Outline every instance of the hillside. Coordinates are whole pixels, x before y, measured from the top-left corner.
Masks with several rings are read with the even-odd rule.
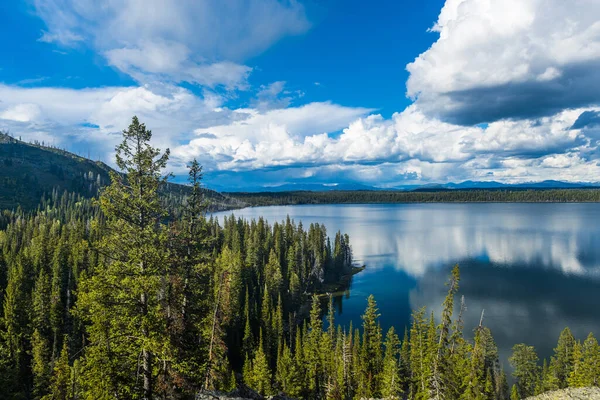
[[[10,209],[20,207],[27,210],[36,208],[43,195],[51,193],[53,190],[73,192],[86,197],[91,197],[96,195],[99,188],[109,183],[109,173],[112,169],[103,162],[90,160],[67,151],[38,144],[32,144],[21,141],[0,132],[0,209]],[[205,188],[205,196],[210,203],[210,208],[214,210],[232,209],[242,207],[245,203]],[[188,186],[172,183],[168,183],[167,188],[167,195],[176,199],[183,198],[190,190]]]

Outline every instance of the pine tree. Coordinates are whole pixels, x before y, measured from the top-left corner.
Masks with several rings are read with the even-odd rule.
[[[462,398],[466,400],[482,400],[486,398],[485,393],[486,376],[485,375],[485,350],[486,344],[482,326],[479,326],[475,331],[474,343],[470,361],[469,372],[467,376],[467,382],[465,382],[465,391]]]
[[[202,168],[195,158],[188,166],[188,181],[192,189],[182,205],[181,218],[171,217],[169,237],[171,254],[170,258],[173,277],[167,282],[166,303],[165,311],[168,323],[168,330],[171,337],[171,345],[175,348],[176,354],[166,375],[173,382],[162,382],[162,386],[173,387],[177,382],[180,386],[193,387],[205,376],[206,347],[197,343],[210,313],[209,266],[209,249],[214,243],[208,232],[209,227],[205,218],[207,203],[201,188]]]
[[[367,300],[367,307],[364,314],[361,317],[363,321],[363,337],[362,356],[365,363],[366,382],[370,396],[377,395],[379,388],[378,377],[382,369],[382,349],[381,351],[382,335],[381,328],[378,321],[380,315],[373,295],[370,295]]]
[[[217,259],[213,280],[214,284],[211,300],[212,308],[205,336],[208,343],[208,349],[206,373],[203,387],[210,390],[222,389],[221,385],[228,380],[231,373],[227,355],[228,349],[226,339],[226,329],[237,319],[240,300],[241,282],[241,261],[239,253],[235,253],[226,246]]]
[[[160,202],[159,191],[167,179],[160,176],[168,160],[169,150],[161,156],[159,150],[150,145],[151,133],[135,116],[128,129],[123,132],[123,141],[116,149],[116,164],[125,174],[111,173],[111,185],[103,190],[100,197],[100,205],[107,221],[107,229],[100,245],[105,261],[81,286],[79,301],[79,315],[89,322],[88,331],[90,342],[86,352],[88,377],[93,386],[108,391],[102,394],[95,390],[93,396],[117,395],[128,397],[139,391],[136,381],[138,370],[142,380],[141,395],[149,399],[153,397],[155,368],[171,358],[165,318],[162,312],[164,300],[158,293],[164,293],[165,276],[169,273],[164,269],[168,266],[167,231],[161,222],[165,214]]]
[[[553,385],[552,375],[550,370],[548,366],[548,363],[546,359],[544,359],[540,377],[538,384],[536,388],[536,395],[543,393],[547,391],[556,390],[554,389],[558,388]]]
[[[536,384],[539,378],[539,374],[538,357],[533,347],[522,344],[518,344],[513,347],[513,354],[509,357],[509,361],[514,369],[513,375],[516,379],[516,383],[519,395],[523,398],[531,396],[535,393]]]
[[[292,398],[296,398],[300,397],[302,388],[301,375],[297,364],[288,346],[284,344],[282,354],[278,360],[276,372],[276,380],[281,391]]]
[[[432,374],[431,375],[430,386],[431,398],[438,400],[444,398],[449,386],[451,364],[450,363],[450,330],[452,322],[452,317],[454,305],[454,297],[458,290],[460,275],[459,266],[455,265],[452,271],[450,282],[448,283],[449,289],[443,304],[443,308],[441,322],[438,329],[439,333],[439,339],[434,349]]]
[[[547,386],[549,390],[551,389],[565,388],[568,384],[568,379],[573,369],[574,363],[573,355],[575,344],[575,339],[567,326],[561,333],[558,340],[557,346],[554,350],[554,354],[550,362],[549,370],[550,374],[547,380]]]
[[[68,400],[71,396],[70,390],[71,386],[71,370],[69,364],[69,355],[67,343],[67,338],[65,337],[60,355],[54,366],[53,374],[51,380],[49,394],[42,399],[47,400]]]
[[[308,333],[305,337],[304,353],[307,370],[308,387],[310,391],[318,395],[322,392],[324,383],[323,368],[323,363],[321,350],[322,328],[319,300],[317,296],[313,294],[312,301],[312,305],[310,313],[310,329]]]
[[[409,328],[405,327],[404,334],[401,346],[400,353],[400,359],[399,372],[402,379],[402,392],[408,392],[408,386],[410,382],[409,377],[411,376],[410,357],[410,351],[409,342],[408,329]]]
[[[251,325],[250,306],[250,299],[249,294],[248,287],[246,287],[245,303],[244,308],[245,325],[244,326],[244,334],[242,344],[242,355],[245,357],[250,357],[254,344],[254,342]]]
[[[585,385],[581,380],[583,374],[581,370],[582,368],[582,346],[580,342],[576,341],[574,345],[573,352],[573,369],[570,374],[568,378],[568,387],[580,387]]]
[[[267,358],[262,344],[263,342],[262,331],[260,334],[259,347],[251,363],[250,374],[244,377],[245,382],[251,387],[263,395],[272,395],[271,372]]]
[[[581,346],[577,345],[574,356],[575,356],[575,367],[572,372],[570,382],[570,386],[578,387],[599,386],[600,384],[600,348],[596,339],[591,332]]]
[[[40,398],[46,393],[49,386],[51,373],[50,366],[50,350],[47,341],[40,333],[38,329],[35,329],[33,334],[31,343],[32,347],[32,362],[33,384],[33,394],[35,398]]]
[[[510,395],[510,400],[521,400],[518,389],[516,384],[513,384]]]
[[[381,394],[386,398],[399,398],[402,392],[402,384],[400,372],[399,358],[400,348],[400,341],[393,327],[391,327],[386,336],[385,347],[385,351],[381,381]]]
[[[458,398],[465,393],[471,369],[471,360],[469,356],[472,352],[472,347],[465,339],[463,335],[464,323],[464,314],[466,310],[465,296],[461,296],[461,302],[459,315],[453,324],[452,329],[452,334],[450,340],[450,348],[449,352],[451,367],[449,371],[450,378],[449,379],[451,383],[450,388],[449,397]]]
[[[418,310],[413,311],[411,328],[410,329],[410,358],[411,374],[410,397],[417,399],[426,399],[429,395],[427,384],[429,380],[430,367],[427,363],[427,354],[428,350],[427,341],[427,324],[425,318],[425,307]]]

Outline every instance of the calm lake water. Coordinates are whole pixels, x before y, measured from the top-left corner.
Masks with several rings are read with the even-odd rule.
[[[384,333],[392,324],[400,333],[409,322],[411,310],[423,306],[439,315],[447,289],[444,284],[453,265],[457,263],[461,266],[460,294],[465,295],[466,305],[465,331],[468,335],[477,324],[481,313],[485,309],[484,323],[491,329],[505,364],[513,344],[524,342],[535,346],[541,357],[549,357],[562,329],[568,325],[578,338],[584,338],[591,331],[600,336],[600,204],[391,204],[387,205],[330,205],[263,207],[238,210],[234,214],[246,218],[264,217],[271,223],[284,220],[287,215],[306,226],[313,222],[324,223],[331,237],[338,230],[349,234],[355,260],[366,265],[366,269],[354,277],[349,292],[336,299],[337,311],[336,322],[346,325],[352,320],[355,327],[361,324],[360,316],[364,310],[367,296],[373,293],[379,306]]]

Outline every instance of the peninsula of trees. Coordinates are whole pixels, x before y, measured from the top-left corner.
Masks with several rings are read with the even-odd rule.
[[[0,215],[0,300],[3,308],[0,323],[0,399],[192,399],[199,389],[229,391],[246,385],[264,396],[282,393],[298,399],[354,399],[376,397],[419,399],[516,399],[556,388],[600,385],[600,347],[591,333],[582,343],[565,328],[552,358],[541,365],[533,347],[518,343],[510,359],[516,384],[510,389],[491,333],[483,318],[470,341],[463,333],[464,298],[455,306],[460,277],[458,266],[453,269],[441,314],[436,317],[424,309],[414,310],[411,326],[397,332],[393,327],[383,336],[375,298],[369,297],[361,326],[336,327],[332,297],[325,308],[316,293],[352,271],[351,238],[339,232],[330,240],[323,225],[315,224],[305,227],[290,220],[270,225],[265,220],[249,221],[229,217],[220,225],[216,218],[205,218],[206,202],[200,186],[203,171],[196,161],[189,165],[190,192],[180,201],[173,201],[161,191],[167,183],[162,173],[169,156],[150,145],[151,132],[134,117],[115,153],[120,173],[110,170],[110,185],[100,190],[97,201],[75,193],[49,193],[35,211],[5,210]]]

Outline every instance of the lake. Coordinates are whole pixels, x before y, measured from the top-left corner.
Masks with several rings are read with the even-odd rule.
[[[350,290],[336,299],[336,322],[345,325],[351,321],[359,327],[368,295],[373,294],[379,306],[384,334],[392,324],[401,333],[409,322],[411,310],[424,306],[439,315],[447,289],[444,284],[453,265],[457,263],[461,266],[460,294],[464,295],[467,307],[465,315],[465,334],[470,335],[485,308],[484,323],[490,328],[498,345],[502,361],[505,365],[513,344],[524,342],[535,346],[541,358],[551,355],[561,330],[568,325],[579,339],[583,339],[591,331],[600,336],[600,204],[530,204],[496,203],[476,204],[447,204],[321,205],[258,207],[234,211],[236,215],[250,219],[262,216],[271,223],[284,220],[287,215],[306,226],[313,222],[324,223],[331,238],[337,230],[348,233],[356,262],[366,265],[366,269],[353,277]]]

